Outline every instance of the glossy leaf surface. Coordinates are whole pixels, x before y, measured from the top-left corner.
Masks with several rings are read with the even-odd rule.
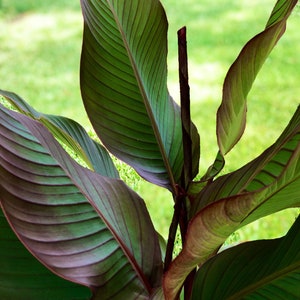
[[[273,240],[264,240],[245,243],[226,250],[215,256],[202,266],[197,273],[194,284],[192,300],[201,299],[210,299],[214,300],[231,299],[298,299],[300,290],[299,284],[300,276],[300,216],[298,219],[285,237]]]
[[[171,265],[165,277],[165,291],[167,296],[174,297],[184,279],[193,268],[202,263],[217,251],[229,235],[239,228],[261,217],[278,211],[285,208],[300,206],[300,197],[299,193],[300,177],[300,111],[299,107],[286,129],[276,143],[255,160],[236,172],[224,176],[214,182],[201,192],[202,196],[207,195],[210,199],[206,206],[199,211],[191,221],[189,226],[184,249]]]
[[[275,144],[268,149],[260,156],[252,162],[239,170],[216,180],[200,192],[201,197],[195,202],[203,206],[191,221],[187,233],[185,246],[179,256],[175,259],[165,277],[165,289],[167,295],[175,296],[184,279],[192,269],[206,260],[221,246],[229,235],[239,228],[259,218],[286,208],[300,206],[300,196],[299,192],[300,180],[300,106],[285,130]]]
[[[298,107],[293,117],[286,128],[276,142],[255,159],[243,167],[238,170],[218,178],[199,193],[194,201],[194,205],[192,211],[193,215],[209,204],[221,199],[227,197],[247,191],[249,192],[258,190],[267,186],[275,181],[288,165],[289,161],[293,155],[298,155],[297,153],[300,141],[300,107]],[[289,197],[282,201],[272,202],[265,214],[273,213],[285,208],[294,206],[293,198]],[[259,208],[262,212],[264,208],[263,206]],[[298,188],[294,187],[296,194]]]
[[[217,115],[217,137],[220,151],[224,155],[231,150],[238,141],[244,132],[246,121],[247,102],[246,98],[258,73],[266,59],[284,32],[287,19],[298,1],[294,0],[283,1],[279,0],[276,4],[264,31],[259,34],[249,41],[244,47],[238,57],[229,70],[225,79],[223,87],[223,96],[221,105],[218,110]]]
[[[0,291],[1,299],[11,299],[18,300],[29,299],[33,300],[48,299],[67,300],[65,299],[84,300],[88,300],[91,296],[91,291],[86,287],[74,284],[59,277],[50,271],[31,255],[18,239],[15,234],[11,229],[1,210],[0,211],[0,254],[1,258],[0,267]]]
[[[118,172],[115,167],[108,153],[105,148],[91,138],[83,127],[79,124],[71,119],[55,115],[44,114],[37,111],[27,103],[24,99],[13,93],[1,90],[0,91],[0,96],[3,96],[12,106],[15,110],[40,121],[49,129],[56,138],[67,146],[86,166],[102,175],[114,178],[119,178]]]
[[[131,0],[125,1],[105,1],[81,0],[84,19],[84,37],[81,61],[81,88],[83,100],[89,117],[98,135],[108,149],[116,156],[135,168],[140,175],[151,182],[168,188],[172,191],[176,191],[175,185],[179,180],[183,165],[182,134],[181,129],[180,110],[178,106],[169,95],[167,88],[167,22],[164,10],[158,0],[148,1]]]
[[[120,180],[102,176],[78,165],[62,148],[46,128],[40,123],[24,115],[8,110],[1,106],[1,133],[0,196],[1,204],[7,218],[18,237],[29,250],[35,256],[52,271],[69,280],[85,285],[102,294],[103,299],[111,299],[112,295],[132,292],[146,298],[155,286],[159,285],[161,274],[161,256],[157,236],[143,201]],[[109,285],[114,285],[114,290],[106,289]]]

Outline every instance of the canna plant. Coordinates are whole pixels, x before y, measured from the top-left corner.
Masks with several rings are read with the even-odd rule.
[[[256,158],[239,169],[227,174],[219,175],[225,164],[225,156],[241,138],[246,124],[247,96],[258,72],[285,30],[287,19],[298,2],[294,0],[278,0],[264,29],[245,45],[227,73],[223,88],[223,97],[217,113],[217,138],[219,150],[214,161],[205,174],[198,175],[200,144],[198,132],[190,117],[185,28],[178,30],[181,105],[176,104],[167,90],[167,20],[164,9],[158,0],[81,0],[84,23],[80,76],[82,98],[88,115],[101,144],[92,139],[81,125],[67,118],[38,112],[19,96],[11,92],[1,90],[0,119],[0,201],[1,205],[0,224],[0,299],[179,299],[300,299],[300,221],[299,217],[285,236],[277,239],[251,241],[220,251],[220,247],[234,231],[262,217],[287,208],[300,207],[300,109],[298,108],[277,141]],[[174,201],[174,211],[168,240],[164,241],[155,229],[142,198],[122,181],[109,152],[135,169],[138,174],[148,182],[168,189]],[[181,232],[182,250],[176,257],[173,249],[177,229]]]

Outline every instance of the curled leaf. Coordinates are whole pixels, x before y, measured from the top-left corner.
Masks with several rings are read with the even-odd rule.
[[[230,68],[226,76],[223,87],[223,95],[222,102],[217,113],[217,138],[220,151],[224,155],[231,150],[241,137],[244,131],[246,122],[247,102],[247,96],[258,73],[262,66],[274,47],[285,31],[286,26],[286,22],[294,7],[298,1],[294,0],[283,1],[279,0],[275,6],[265,29],[246,44],[235,61]]]

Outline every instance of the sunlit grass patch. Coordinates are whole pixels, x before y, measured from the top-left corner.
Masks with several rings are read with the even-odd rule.
[[[13,20],[4,21],[0,21],[2,29],[0,33],[1,50],[0,55],[0,67],[1,88],[15,92],[20,95],[34,107],[38,110],[43,112],[62,115],[69,117],[76,120],[85,126],[89,124],[81,99],[79,84],[79,69],[82,31],[82,17],[80,12],[62,11],[54,14],[44,13],[29,13]]]

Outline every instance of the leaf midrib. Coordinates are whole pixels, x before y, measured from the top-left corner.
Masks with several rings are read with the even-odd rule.
[[[141,77],[139,73],[137,65],[133,56],[130,50],[130,47],[127,41],[125,33],[122,27],[113,5],[111,1],[107,0],[107,2],[113,15],[121,36],[127,53],[135,75],[144,104],[154,133],[165,167],[169,178],[173,193],[176,193],[176,185],[170,165],[164,146],[161,136],[150,105],[148,99],[145,89],[143,85]]]
[[[258,289],[271,283],[272,281],[277,280],[293,272],[298,270],[299,272],[300,264],[300,260],[297,261],[297,262],[282,269],[278,270],[256,282],[248,286],[237,293],[233,295],[232,295],[228,298],[225,299],[228,300],[233,300],[242,299],[246,296],[258,290]]]
[[[112,235],[117,242],[120,247],[130,263],[130,264],[135,271],[135,273],[140,280],[143,285],[147,290],[150,295],[151,287],[148,281],[144,275],[141,269],[132,255],[128,248],[123,242],[119,236],[114,229],[107,220],[106,218],[96,206],[92,198],[87,191],[83,188],[85,184],[82,182],[81,178],[90,178],[87,174],[84,176],[79,176],[85,174],[83,173],[93,173],[93,172],[79,165],[69,157],[67,153],[63,150],[60,144],[53,137],[52,143],[49,148],[48,144],[49,140],[51,141],[50,133],[49,131],[41,137],[41,131],[37,128],[40,126],[45,127],[41,124],[34,120],[34,124],[27,120],[28,117],[23,115],[19,115],[19,120],[21,119],[22,125],[26,127],[30,131],[34,130],[36,134],[33,134],[39,141],[45,149],[46,148],[51,153],[59,151],[59,158],[55,157],[53,158],[64,172],[69,179],[80,192],[86,200],[93,208],[101,218],[101,219]],[[66,163],[68,161],[70,162],[73,169],[74,174]],[[74,178],[79,177],[79,182]],[[99,178],[101,175],[95,173]],[[19,113],[11,112],[13,114],[17,114]],[[53,149],[52,146],[59,149]],[[45,136],[49,134],[48,138]],[[42,139],[42,140],[38,137],[39,135]],[[58,150],[61,149],[62,151]]]

